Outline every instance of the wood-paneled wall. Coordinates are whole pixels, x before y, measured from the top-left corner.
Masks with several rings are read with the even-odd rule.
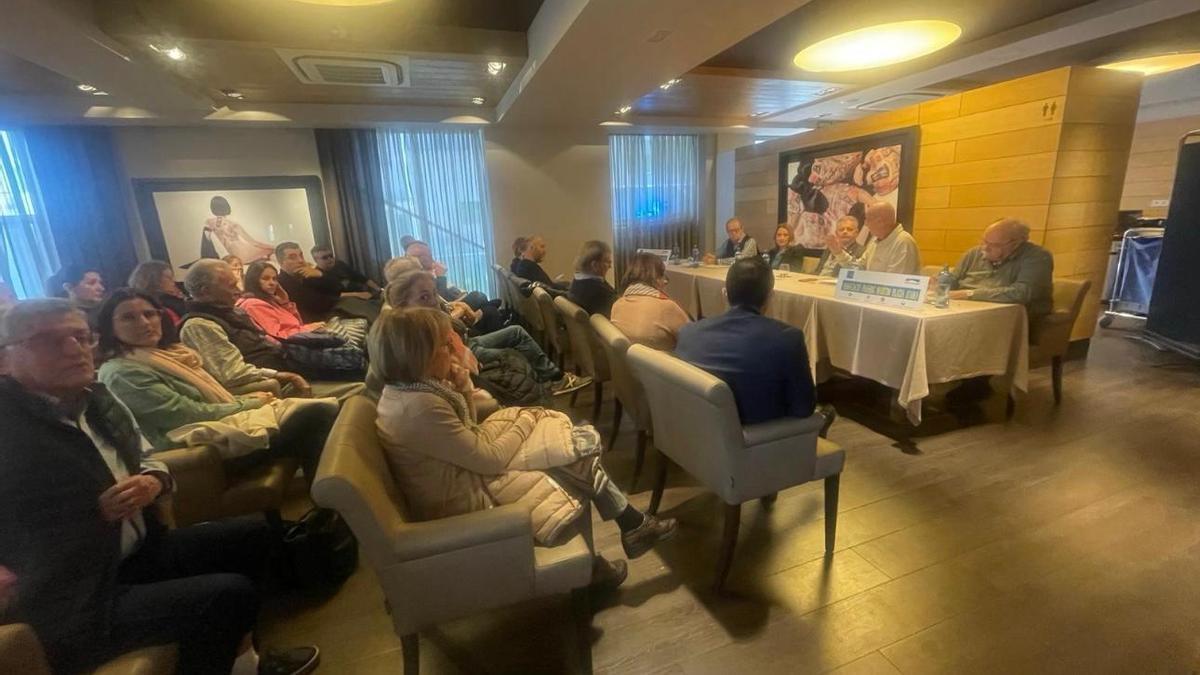
[[[1168,205],[1154,205],[1155,201],[1170,200],[1177,163],[1178,143],[1183,134],[1200,128],[1200,115],[1181,118],[1140,123],[1135,126],[1130,156],[1120,203],[1120,210],[1142,210],[1147,217],[1166,217]]]
[[[839,124],[797,136],[738,149],[735,176],[736,210],[747,230],[760,241],[770,241],[777,219],[778,153],[914,125],[921,127],[913,231],[925,264],[955,263],[965,250],[978,244],[983,228],[1003,215],[1023,218],[1033,228],[1032,240],[1049,248],[1056,256],[1056,276],[1093,279],[1093,300],[1098,300],[1107,258],[1107,245],[1116,222],[1118,204],[1142,82],[1136,76],[1090,68],[1062,68]],[[1090,337],[1099,302],[1088,302],[1085,318],[1077,324],[1076,338]]]

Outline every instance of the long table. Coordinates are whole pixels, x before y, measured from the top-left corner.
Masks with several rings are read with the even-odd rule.
[[[1028,320],[1023,306],[952,299],[948,309],[925,305],[917,309],[878,306],[834,297],[835,286],[812,275],[776,272],[775,294],[765,314],[803,329],[815,382],[827,380],[835,369],[879,382],[897,391],[897,401],[913,425],[921,423],[923,399],[929,395],[930,385],[979,376],[1003,375],[1010,388],[1026,392],[1028,381]],[[695,268],[670,265],[667,269],[669,281],[666,292],[694,317],[713,316],[729,309],[722,291],[728,266],[703,265]]]

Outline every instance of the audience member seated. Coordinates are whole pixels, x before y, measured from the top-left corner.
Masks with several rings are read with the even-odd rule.
[[[878,202],[866,208],[865,226],[872,235],[860,257],[854,257],[846,250],[838,236],[830,235],[827,241],[831,255],[836,262],[842,265],[852,264],[867,271],[917,275],[921,267],[920,256],[915,239],[897,223],[895,207],[887,202]]]
[[[768,253],[769,264],[772,269],[779,269],[781,265],[788,265],[791,272],[800,272],[803,266],[804,256],[804,250],[794,246],[792,229],[784,222],[777,226],[774,236],[775,246]]]
[[[294,242],[283,242],[276,247],[276,257],[281,269],[279,281],[297,307],[304,321],[309,322],[325,321],[336,312],[351,317],[373,321],[380,309],[371,302],[371,292],[343,292],[339,279],[333,275],[326,274],[320,269],[306,261],[302,249]]]
[[[544,240],[539,234],[525,240],[519,257],[513,263],[512,271],[514,275],[528,281],[543,285],[548,291],[557,292],[564,292],[568,290],[568,285],[562,279],[562,275],[555,279],[551,279],[540,264],[544,259],[546,254],[546,245]]]
[[[232,255],[228,255],[221,259],[229,265],[231,269],[234,273],[237,281],[237,286],[239,290],[244,290],[244,262],[236,256]]]
[[[526,237],[520,236],[515,239],[512,246],[513,256],[514,256],[509,266],[509,271],[516,275],[516,270],[522,254],[528,240]]]
[[[863,248],[857,241],[860,227],[857,218],[848,214],[843,216],[836,221],[834,235],[840,243],[843,252],[847,253],[852,259],[862,256]],[[836,277],[840,271],[841,265],[837,260],[831,248],[826,248],[820,259],[815,273],[821,276]]]
[[[151,260],[139,264],[129,276],[128,286],[152,296],[164,309],[166,315],[174,326],[178,326],[186,312],[186,299],[175,280],[174,272],[169,264],[163,261]]]
[[[610,317],[612,306],[617,296],[616,290],[608,282],[606,277],[613,264],[612,248],[605,242],[593,240],[585,242],[576,261],[574,278],[569,288],[568,297],[589,314],[600,314],[606,317]]]
[[[541,395],[527,396],[528,387],[520,383],[509,383],[509,379],[517,375],[505,355],[511,352],[520,356],[520,372],[529,372],[534,382],[547,388],[552,395],[560,395],[572,392],[591,384],[591,378],[565,373],[551,360],[523,327],[511,326],[483,336],[468,337],[464,326],[451,314],[456,333],[470,349],[484,371],[490,370],[493,364],[502,364],[503,371],[496,374],[482,371],[481,376],[495,386],[487,388],[502,403],[508,404],[514,397],[537,400]],[[430,274],[421,270],[414,270],[402,275],[389,285],[387,292],[389,303],[394,309],[420,307],[445,310],[436,291],[436,283]]]
[[[154,450],[206,444],[215,446],[235,472],[285,455],[297,458],[310,482],[314,476],[321,450],[339,408],[335,399],[278,399],[270,392],[254,392],[236,397],[204,370],[199,354],[161,332],[160,308],[151,296],[131,289],[120,289],[107,300],[100,314],[99,352],[102,363],[98,373],[99,380],[129,409]]]
[[[739,219],[735,217],[726,222],[725,227],[728,237],[716,254],[706,254],[703,261],[707,264],[713,264],[719,260],[728,260],[759,256],[759,251],[756,241],[746,234]]]
[[[643,344],[657,350],[670,351],[675,350],[679,329],[692,320],[687,313],[663,291],[667,284],[665,265],[659,256],[648,253],[639,253],[633,258],[624,278],[624,293],[613,305],[611,319],[613,324],[635,344]]]
[[[371,332],[372,369],[387,384],[379,400],[377,428],[392,472],[417,520],[430,520],[517,503],[528,505],[536,544],[549,547],[568,540],[577,530],[585,499],[593,503],[602,519],[617,521],[625,555],[632,560],[675,534],[677,521],[645,514],[633,507],[601,466],[602,441],[598,431],[590,425],[574,426],[566,414],[539,407],[505,407],[479,423],[468,396],[472,383],[464,370],[453,365],[450,320],[441,312],[421,307],[388,312]],[[615,588],[628,573],[623,560],[615,565],[597,556],[592,583],[599,587]]]
[[[383,291],[375,281],[352,267],[347,263],[337,258],[332,248],[328,246],[319,245],[313,247],[311,251],[316,267],[321,270],[323,274],[331,276],[337,279],[343,292],[368,292],[374,297]]]
[[[1023,304],[1026,308],[1032,325],[1037,318],[1051,314],[1053,293],[1053,256],[1049,251],[1028,241],[1030,232],[1028,225],[1016,219],[1006,218],[994,222],[985,229],[981,245],[966,252],[953,271],[955,282],[950,294],[951,298],[1003,303]]]
[[[773,294],[774,275],[764,261],[755,257],[736,260],[727,273],[725,292],[730,308],[727,312],[683,326],[679,332],[676,355],[726,382],[732,390],[742,424],[749,425],[784,417],[809,417],[815,410],[815,392],[804,335],[801,329],[762,315]]]
[[[347,346],[361,351],[365,349],[367,322],[362,319],[345,319],[334,316],[323,322],[303,323],[298,310],[278,281],[278,272],[274,265],[267,261],[257,261],[249,266],[244,279],[245,293],[237,302],[236,306],[245,311],[266,334],[277,340],[285,340],[307,333],[318,333],[339,338]]]
[[[62,268],[46,282],[45,292],[47,296],[65,298],[86,315],[89,325],[95,329],[98,312],[105,295],[105,286],[99,271],[90,267],[75,265],[69,265]]]
[[[499,311],[499,301],[491,301],[485,294],[478,291],[465,291],[449,284],[446,275],[446,268],[444,264],[435,260],[429,245],[422,241],[412,240],[405,249],[407,255],[419,261],[423,270],[433,275],[437,282],[438,293],[443,300],[449,303],[458,303],[466,306],[472,315],[464,319],[474,334],[484,334],[492,332],[505,326]]]
[[[383,272],[386,284],[390,284],[406,272],[423,269],[420,261],[412,257],[406,255],[394,257],[387,261],[384,266]],[[385,294],[385,305],[386,303],[386,292]]]
[[[63,299],[27,301],[11,309],[0,323],[0,362],[5,362],[8,375],[0,378],[0,414],[5,432],[0,438],[0,569],[15,575],[15,592],[0,598],[2,620],[31,623],[55,672],[86,672],[123,653],[154,645],[178,644],[177,673],[261,672],[298,674],[312,671],[319,658],[314,646],[264,656],[261,665],[249,639],[260,605],[254,583],[263,576],[272,543],[265,523],[257,519],[237,519],[167,530],[156,514],[157,501],[172,492],[172,480],[162,464],[144,456],[146,445],[128,410],[94,379],[93,336],[84,316]],[[156,315],[140,321],[149,333],[161,325]]]
[[[214,260],[201,260],[192,265],[185,278],[185,285],[192,298],[179,333],[183,343],[200,354],[204,369],[225,388],[236,393],[279,390],[283,393],[304,396],[311,394],[311,387],[305,378],[290,370],[298,365],[290,360],[279,342],[271,338],[243,311],[235,307],[238,293],[232,271],[226,263]]]

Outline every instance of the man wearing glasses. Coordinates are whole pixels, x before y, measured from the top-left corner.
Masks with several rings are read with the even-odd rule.
[[[985,229],[981,245],[966,252],[954,270],[955,283],[950,293],[950,298],[1025,305],[1030,321],[1052,312],[1052,292],[1053,258],[1049,251],[1029,241],[1030,227],[1018,219],[1006,218],[994,222]]]

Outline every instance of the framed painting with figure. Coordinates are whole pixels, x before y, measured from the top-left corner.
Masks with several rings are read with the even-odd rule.
[[[287,241],[297,242],[306,255],[314,245],[330,245],[330,235],[320,181],[318,176],[270,176],[252,177],[177,179],[135,179],[132,184],[151,257],[171,263],[177,279],[182,279],[190,265],[203,258],[219,259],[234,255],[245,265],[259,259],[273,259],[275,245]]]
[[[918,127],[911,127],[898,130],[780,153],[779,164],[780,180],[778,210],[779,222],[788,224],[793,230],[793,243],[818,256],[826,248],[828,237],[835,235],[841,220],[843,229],[855,225],[859,245],[865,245],[868,232],[863,226],[866,208],[880,200],[892,204],[903,227],[911,233],[915,193],[918,138]]]

